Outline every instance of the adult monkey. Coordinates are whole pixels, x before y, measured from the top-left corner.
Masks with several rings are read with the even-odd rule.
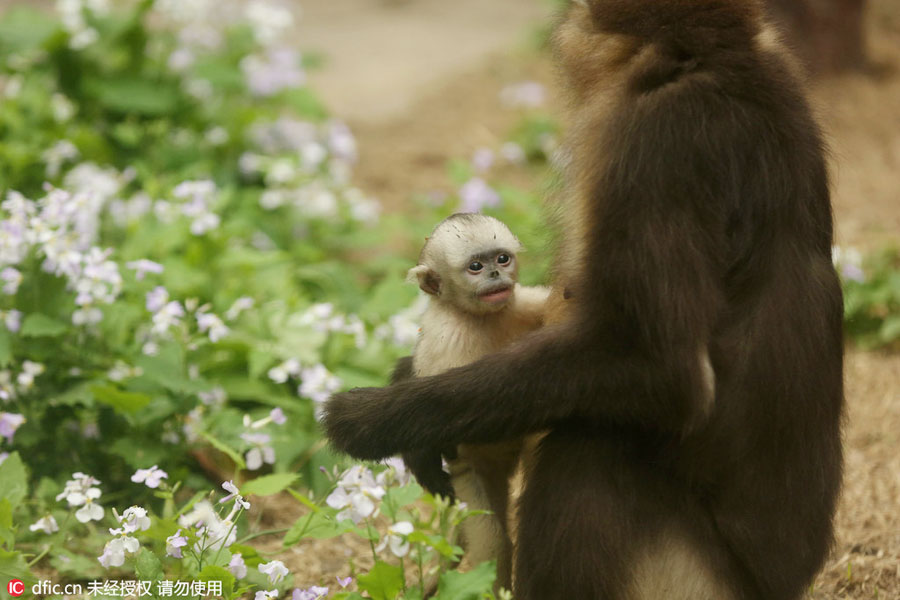
[[[336,395],[327,403],[323,426],[336,447],[360,458],[375,459],[406,451],[494,441],[546,429],[550,431],[536,453],[520,506],[515,586],[517,599],[789,600],[799,598],[823,562],[832,538],[832,519],[841,478],[842,306],[840,285],[831,263],[832,219],[821,137],[788,61],[762,23],[758,4],[733,0],[585,0],[571,5],[556,34],[556,47],[571,90],[570,197],[555,283],[557,321],[505,351],[440,375]]]

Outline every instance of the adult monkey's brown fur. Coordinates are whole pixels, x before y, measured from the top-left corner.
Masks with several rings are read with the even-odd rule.
[[[832,220],[821,136],[788,63],[762,29],[757,4],[732,0],[591,0],[588,6],[572,5],[557,34],[557,48],[571,88],[573,112],[569,144],[572,203],[555,285],[560,319],[505,351],[437,376],[405,381],[389,388],[357,390],[332,397],[323,422],[335,446],[357,457],[375,459],[412,449],[494,441],[546,429],[520,504],[515,589],[517,599],[776,600],[799,599],[822,564],[832,539],[832,519],[841,476],[842,306],[839,283],[831,263]]]

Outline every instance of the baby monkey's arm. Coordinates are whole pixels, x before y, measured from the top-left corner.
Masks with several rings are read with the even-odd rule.
[[[551,291],[550,287],[544,286],[524,286],[516,284],[514,300],[513,304],[511,308],[515,313],[517,317],[527,322],[536,328],[543,324],[546,312],[547,304]]]

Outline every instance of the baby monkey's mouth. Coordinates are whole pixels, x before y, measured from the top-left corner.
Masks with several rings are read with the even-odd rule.
[[[506,285],[494,288],[478,295],[478,299],[489,304],[498,304],[504,302],[509,299],[512,293],[512,286]]]

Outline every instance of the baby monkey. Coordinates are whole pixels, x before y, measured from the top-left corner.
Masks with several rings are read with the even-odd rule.
[[[542,326],[549,288],[519,286],[517,254],[523,249],[518,240],[501,221],[485,215],[467,213],[452,215],[437,226],[422,249],[418,264],[408,273],[431,298],[421,321],[421,330],[412,361],[412,375],[419,377],[434,375],[472,362],[497,351],[521,336]],[[510,480],[516,470],[525,440],[518,439],[499,443],[462,445],[447,453],[453,492],[473,510],[489,510],[492,514],[469,517],[461,526],[465,562],[471,567],[485,560],[497,559],[498,585],[509,589],[511,585],[512,543],[507,521],[510,501]],[[426,480],[422,484],[435,492],[434,486]],[[410,465],[414,473],[417,465]]]

